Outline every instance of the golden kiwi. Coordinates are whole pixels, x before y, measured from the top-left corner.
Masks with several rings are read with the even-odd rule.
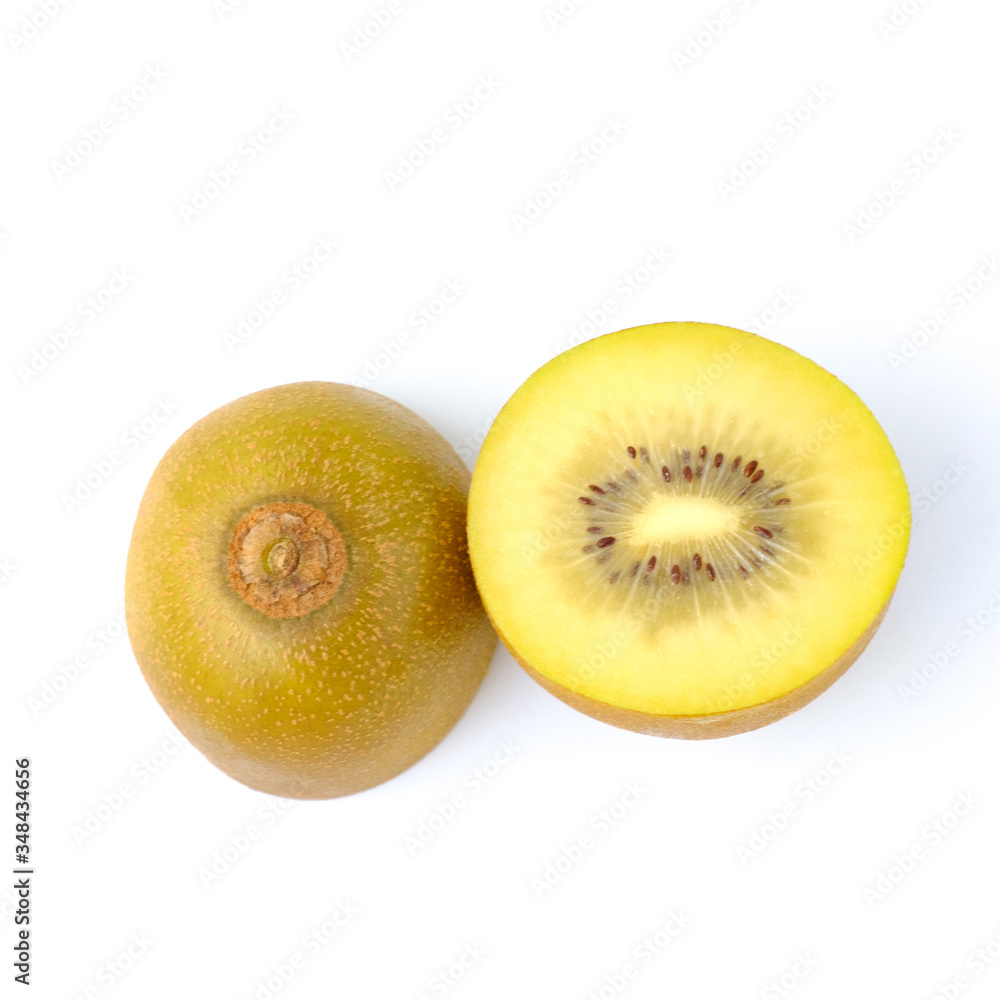
[[[466,709],[487,670],[497,640],[476,592],[467,553],[465,520],[469,473],[449,444],[414,412],[372,391],[336,383],[304,382],[258,391],[213,411],[184,433],[163,456],[142,497],[129,549],[126,579],[126,621],[135,656],[154,695],[183,734],[224,772],[255,789],[284,797],[327,798],[361,791],[399,774],[437,745]]]
[[[900,465],[883,431],[863,402],[831,373],[786,347],[737,329],[701,323],[664,323],[637,327],[594,339],[559,355],[527,379],[501,411],[481,449],[469,499],[469,547],[476,579],[487,611],[515,658],[546,688],[581,711],[625,729],[683,738],[723,736],[765,725],[804,705],[838,678],[864,649],[884,616],[905,558],[910,522],[908,493]]]

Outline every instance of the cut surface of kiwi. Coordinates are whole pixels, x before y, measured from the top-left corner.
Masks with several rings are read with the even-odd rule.
[[[625,728],[682,738],[725,735],[758,727],[802,706],[842,674],[870,640],[886,609],[905,557],[910,525],[909,498],[900,465],[883,431],[862,401],[832,374],[787,347],[733,328],[701,323],[663,323],[628,329],[586,342],[552,359],[520,387],[498,416],[482,448],[474,473],[469,505],[469,548],[480,593],[497,630],[518,661],[549,690],[580,710]]]
[[[465,520],[469,473],[450,445],[416,414],[376,392],[334,383],[306,382],[265,389],[219,408],[196,423],[169,448],[147,485],[133,530],[126,573],[127,628],[137,660],[155,696],[182,733],[224,772],[255,789],[284,797],[327,798],[363,790],[397,775],[431,750],[463,714],[485,674],[497,640],[476,592],[467,553]]]

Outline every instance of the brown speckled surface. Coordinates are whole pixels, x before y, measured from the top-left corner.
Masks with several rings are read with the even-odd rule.
[[[470,474],[445,440],[410,410],[372,391],[334,383],[311,382],[275,387],[237,400],[207,415],[177,440],[155,470],[140,506],[129,552],[126,580],[126,614],[133,650],[152,691],[180,730],[212,761],[236,779],[262,791],[291,797],[322,798],[347,794],[378,784],[406,769],[436,745],[460,717],[483,679],[497,640],[476,593],[466,548],[465,510]],[[302,617],[271,619],[241,601],[228,582],[227,550],[235,526],[250,509],[269,502],[307,503],[326,513],[345,539],[348,566],[342,583],[330,602]]]

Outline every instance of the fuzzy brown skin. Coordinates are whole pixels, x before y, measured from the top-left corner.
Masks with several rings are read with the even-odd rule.
[[[435,747],[462,715],[483,679],[497,640],[477,595],[468,557],[464,525],[470,474],[449,444],[416,414],[375,392],[339,384],[314,382],[280,386],[243,397],[205,416],[176,441],[156,468],[141,502],[130,546],[126,578],[126,620],[135,656],[154,695],[183,734],[224,772],[253,788],[278,796],[314,799],[345,795],[378,785],[406,769]],[[320,511],[336,526],[346,546],[347,570],[331,598],[305,615],[272,618],[246,602],[229,580],[229,546],[240,519],[264,504],[303,504]]]
[[[545,677],[520,658],[498,629],[498,634],[513,657],[530,676],[548,691],[570,706],[587,715],[616,727],[648,735],[684,739],[709,739],[735,735],[768,725],[800,709],[832,685],[857,659],[868,645],[883,620],[891,600],[891,594],[873,621],[846,652],[810,681],[774,700],[718,714],[691,716],[656,715],[619,707],[592,699],[564,687]]]

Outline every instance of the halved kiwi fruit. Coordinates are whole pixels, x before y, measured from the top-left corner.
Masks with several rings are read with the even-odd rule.
[[[305,382],[263,390],[221,407],[197,422],[167,451],[147,486],[133,530],[126,576],[126,623],[137,660],[156,698],[187,738],[224,772],[255,789],[286,797],[327,798],[367,789],[403,771],[436,746],[464,712],[485,674],[497,640],[477,595],[467,554],[465,520],[469,473],[450,445],[416,414],[376,392],[335,383]]]
[[[908,492],[899,463],[875,417],[851,390],[818,365],[784,346],[740,330],[702,323],[663,323],[628,329],[586,342],[552,359],[520,387],[498,416],[480,452],[469,500],[469,550],[480,594],[501,637],[522,666],[547,689],[586,714],[627,729],[673,737],[700,738],[734,734],[772,722],[807,703],[839,677],[864,649],[883,618],[905,558],[910,521]]]

